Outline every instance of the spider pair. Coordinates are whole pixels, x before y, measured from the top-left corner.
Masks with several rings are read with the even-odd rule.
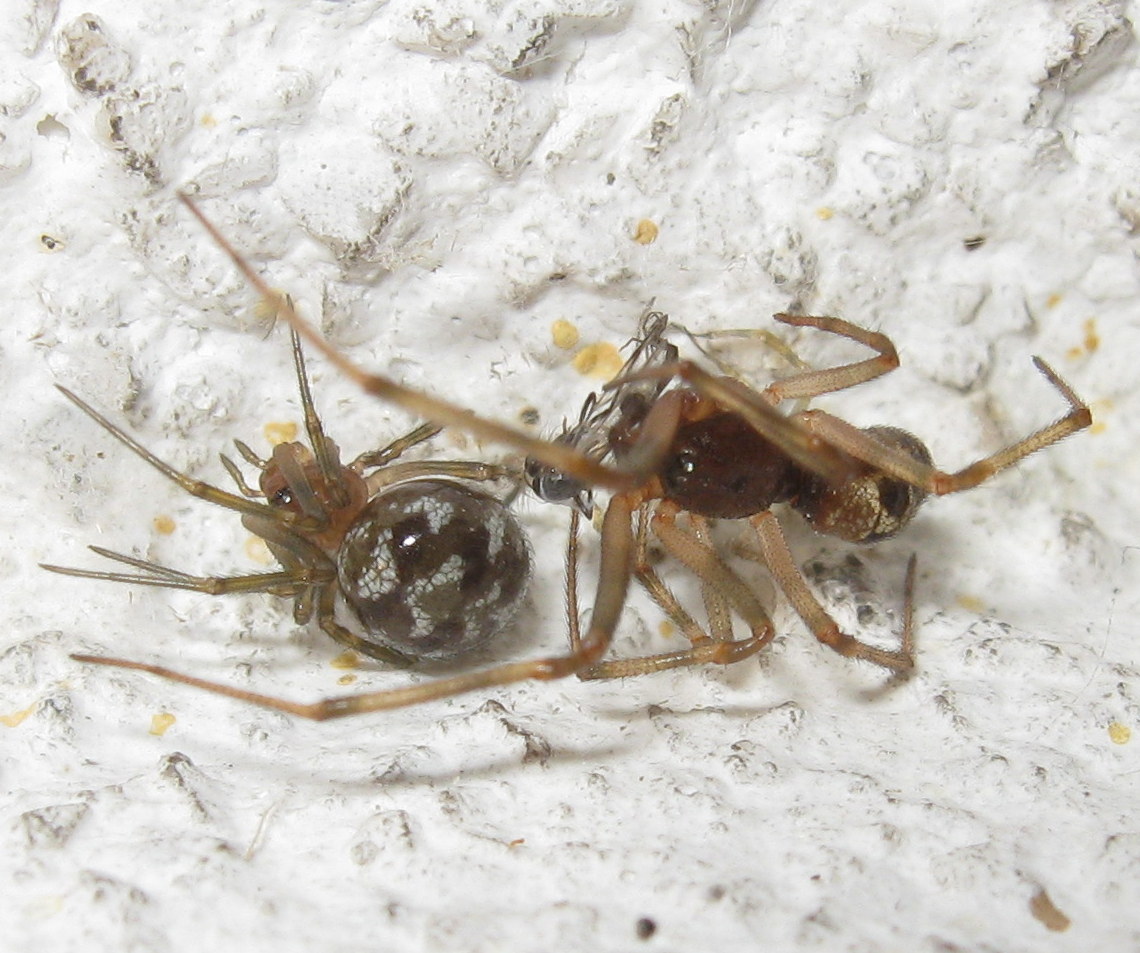
[[[265,592],[292,599],[299,624],[315,616],[329,636],[367,655],[395,663],[460,655],[485,641],[514,618],[530,568],[529,548],[516,522],[498,500],[459,481],[489,481],[510,476],[503,467],[465,462],[396,463],[403,452],[449,426],[527,453],[526,479],[541,498],[575,505],[574,515],[591,510],[594,489],[611,491],[601,522],[599,578],[589,624],[581,633],[572,602],[570,649],[562,655],[504,664],[397,688],[299,704],[131,660],[75,654],[80,661],[138,670],[316,721],[405,706],[529,679],[621,677],[704,663],[731,664],[755,654],[775,637],[771,619],[756,595],[719,554],[710,536],[710,519],[747,519],[769,572],[817,639],[842,655],[904,673],[913,667],[908,622],[898,651],[873,647],[840,630],[812,593],[795,564],[772,507],[786,502],[820,532],[867,544],[895,535],[910,521],[925,497],[970,489],[1026,456],[1090,425],[1091,411],[1040,357],[1033,362],[1070,406],[1057,422],[953,474],[937,469],[921,440],[893,427],[859,429],[819,409],[783,414],[778,405],[851,388],[897,368],[897,352],[888,338],[836,318],[777,314],[779,323],[829,332],[866,346],[875,356],[838,367],[797,372],[759,391],[681,359],[664,337],[665,317],[651,313],[622,373],[584,407],[578,422],[553,441],[542,440],[360,368],[323,339],[295,310],[289,298],[270,289],[187,196],[180,197],[261,296],[292,326],[295,362],[310,445],[282,443],[267,462],[238,442],[240,456],[260,471],[259,490],[249,489],[234,462],[222,458],[241,495],[194,480],[164,463],[66,389],[65,395],[142,459],[197,497],[240,513],[247,528],[265,540],[283,568],[279,572],[231,577],[198,577],[94,546],[95,553],[139,570],[123,574],[45,565],[67,575],[210,593]],[[312,405],[298,335],[366,391],[430,422],[397,441],[343,466]],[[679,627],[690,643],[679,651],[630,659],[605,658],[634,576]],[[650,534],[700,581],[710,622],[704,632],[658,577],[645,555]],[[358,618],[364,634],[350,631],[333,618],[338,590]],[[734,639],[732,613],[742,620],[749,634]],[[913,558],[906,583],[908,616],[915,572]],[[569,573],[577,567],[571,530]]]

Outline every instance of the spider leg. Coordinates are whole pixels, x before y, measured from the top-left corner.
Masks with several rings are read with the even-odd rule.
[[[646,507],[638,508],[638,524],[634,574],[640,584],[690,642],[691,646],[710,642],[695,620],[679,602],[648,562],[647,547],[649,522]],[[578,677],[583,680],[594,680],[635,676],[695,664],[690,649],[633,658],[605,660],[579,673]],[[568,552],[567,569],[567,591],[572,593],[576,584],[576,545]],[[568,598],[571,645],[575,643],[578,631],[576,596]],[[572,524],[576,522],[577,510],[572,510]],[[576,542],[576,529],[572,536]]]
[[[809,398],[846,389],[871,380],[890,372],[900,366],[897,351],[889,338],[881,333],[873,332],[836,317],[794,315],[779,312],[773,318],[780,323],[800,327],[810,327],[851,339],[877,352],[877,356],[861,361],[824,369],[804,372],[781,379],[768,386],[763,393],[776,405],[786,399]]]
[[[499,480],[511,480],[517,482],[519,478],[519,468],[473,461],[419,461],[413,462],[389,464],[369,475],[365,480],[369,498],[386,487],[411,480],[437,478],[483,482]]]
[[[264,494],[258,489],[254,489],[247,484],[242,473],[235,463],[226,454],[219,454],[221,463],[244,497],[255,499],[265,499]],[[266,469],[263,464],[260,469]]]
[[[302,537],[272,520],[247,516],[243,518],[246,528],[262,538],[285,569],[277,572],[226,577],[198,577],[158,564],[95,546],[90,547],[97,555],[141,569],[140,574],[112,573],[41,564],[43,569],[66,575],[140,585],[194,591],[210,595],[262,592],[294,599],[293,620],[302,625],[309,621],[315,610],[322,630],[343,645],[367,656],[402,667],[412,664],[415,660],[389,647],[365,641],[335,621],[336,581],[336,567],[318,548]]]
[[[88,549],[105,558],[138,568],[155,577],[179,580],[194,578],[187,573],[149,561],[123,554],[99,546],[89,545]]]
[[[594,665],[608,648],[623,607],[630,577],[633,552],[632,507],[625,497],[618,495],[610,503],[603,522],[600,579],[590,626],[576,650],[567,655],[511,663],[479,671],[426,681],[402,688],[322,699],[312,703],[299,703],[242,689],[178,672],[162,666],[116,658],[85,655],[71,656],[78,661],[141,671],[204,690],[312,720],[319,721],[408,706],[526,680],[550,680],[565,677]]]
[[[41,568],[54,573],[71,576],[162,588],[194,591],[210,595],[262,592],[284,597],[290,597],[311,586],[314,581],[313,574],[304,570],[290,570],[268,573],[227,576],[193,576],[167,567],[91,545],[92,550],[103,557],[136,567],[141,573],[124,573],[82,569],[40,563]]]
[[[957,492],[974,487],[1029,455],[1091,425],[1091,412],[1065,381],[1041,358],[1033,357],[1035,366],[1069,403],[1071,409],[1064,417],[1018,441],[954,473],[947,473],[920,461],[901,450],[888,446],[850,424],[823,411],[811,410],[795,416],[809,431],[845,453],[893,477],[937,495]]]
[[[207,483],[190,477],[167,464],[113,424],[71,391],[60,385],[55,386],[74,404],[103,428],[151,466],[193,496],[219,506],[245,514],[269,518],[278,522],[294,522],[293,515],[260,502],[239,496]],[[296,524],[305,525],[303,519]]]
[[[658,606],[691,644],[707,642],[709,638],[697,622],[661,578],[654,567],[649,554],[649,538],[652,512],[647,504],[639,509],[639,519],[635,568],[635,577]]]
[[[380,449],[361,453],[349,466],[358,473],[366,469],[385,466],[408,450],[426,441],[441,432],[442,428],[430,423],[421,425]]]
[[[327,342],[311,324],[299,315],[287,296],[271,289],[184,192],[179,197],[259,294],[268,306],[285,319],[296,332],[367,393],[402,407],[414,416],[425,419],[443,427],[454,427],[478,437],[510,446],[584,482],[618,491],[627,491],[642,482],[642,476],[604,466],[566,445],[537,438],[511,427],[481,417],[455,404],[405,386],[386,376],[365,371]]]
[[[261,458],[245,443],[239,439],[234,439],[234,444],[239,453],[246,462],[260,470],[265,470],[270,462]]]
[[[578,544],[581,515],[577,507],[571,507],[565,559],[564,592],[569,647],[572,653],[579,651],[581,642],[580,619],[578,596]]]
[[[315,593],[317,597],[316,610],[317,620],[321,629],[335,641],[360,654],[401,668],[406,668],[416,663],[416,659],[387,646],[365,640],[346,627],[338,623],[335,618],[335,608],[337,591],[335,585],[329,584],[322,587]]]
[[[640,522],[635,576],[658,605],[692,644],[732,641],[731,604],[722,591],[704,578],[700,578],[702,598],[709,621],[709,632],[705,632],[656,572],[648,556],[648,532],[652,522],[647,507],[643,506],[639,514],[642,518]],[[692,526],[692,535],[705,547],[712,549],[708,521],[689,512],[687,516]]]
[[[714,635],[710,638],[681,604],[652,567],[646,553],[649,522],[645,505],[637,510],[638,526],[633,572],[639,583],[691,643],[690,649],[633,658],[605,660],[577,673],[582,681],[635,676],[671,669],[706,664],[730,664],[752,655],[772,638],[771,630],[757,638],[736,641],[732,640],[728,600],[719,589],[702,580],[702,590]],[[569,640],[572,651],[581,643],[577,594],[579,510],[571,509],[566,558],[565,585]],[[705,520],[689,516],[701,526],[697,533],[703,544],[709,545]]]
[[[736,339],[757,341],[761,343],[764,349],[777,355],[784,363],[800,372],[809,371],[810,367],[779,335],[767,329],[757,328],[729,329],[719,329],[702,332],[692,332],[682,325],[674,324],[678,329],[687,336],[697,348],[723,375],[742,380],[748,377],[747,373],[723,355],[715,352],[713,348],[714,342],[726,339]]]
[[[690,532],[677,525],[678,507],[668,503],[659,503],[650,521],[653,532],[668,552],[698,576],[710,615],[711,637],[700,628],[647,563],[638,567],[638,579],[662,609],[682,630],[691,643],[690,648],[662,654],[601,662],[578,674],[582,679],[598,679],[641,675],[670,669],[707,664],[729,665],[753,656],[774,638],[774,629],[768,614],[751,589],[720,557],[709,539],[707,522],[694,517],[694,528]],[[732,639],[729,606],[739,614],[750,630],[750,636],[737,640]]]
[[[917,553],[912,553],[907,565],[907,569],[904,584],[904,601],[901,637],[901,650],[903,654],[913,659],[914,653],[914,598],[916,581],[917,559]]]
[[[345,507],[349,501],[349,495],[340,474],[342,470],[335,444],[327,437],[313,401],[300,339],[296,329],[291,326],[290,333],[293,358],[307,436],[320,473],[329,494],[329,502],[336,508]],[[292,310],[292,301],[285,295],[285,305]]]
[[[758,537],[764,560],[777,583],[786,595],[797,613],[819,641],[845,657],[865,660],[897,672],[906,672],[913,668],[912,604],[913,600],[914,559],[908,569],[908,590],[901,648],[894,651],[870,646],[843,632],[815,598],[796,565],[775,515],[769,510],[748,518]]]
[[[713,640],[721,642],[732,641],[731,605],[721,590],[702,578],[701,583],[702,600],[709,623],[709,634]],[[688,517],[694,537],[709,549],[713,548],[711,527],[707,519],[691,512]]]
[[[677,518],[681,511],[674,503],[662,502],[657,505],[651,521],[651,528],[668,552],[698,577],[706,593],[705,598],[712,617],[712,638],[705,636],[706,640],[726,655],[725,661],[736,661],[731,656],[744,651],[745,643],[750,647],[746,654],[752,654],[773,639],[774,631],[769,615],[750,585],[728,566],[712,544],[706,520],[690,515],[695,528],[689,532],[678,525]],[[731,607],[743,620],[752,633],[751,637],[738,642],[731,640],[731,624],[727,616],[727,607]]]

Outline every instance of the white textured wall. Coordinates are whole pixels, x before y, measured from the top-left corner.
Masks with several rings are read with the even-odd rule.
[[[6,0],[0,35],[0,211],[4,250],[2,480],[0,947],[6,950],[748,950],[1126,950],[1140,945],[1140,830],[1136,798],[1138,707],[1138,459],[1140,72],[1132,2],[711,2],[592,0],[295,3]],[[820,403],[858,423],[892,422],[922,434],[950,469],[1054,419],[1062,404],[1029,363],[1046,356],[1092,404],[1098,426],[970,494],[931,503],[907,536],[846,561],[848,549],[796,530],[792,541],[838,618],[872,637],[890,638],[908,554],[920,556],[918,676],[885,695],[880,672],[833,657],[780,605],[778,643],[734,672],[695,670],[612,684],[523,685],[405,711],[316,726],[147,677],[72,663],[68,651],[115,652],[301,700],[344,691],[334,646],[269,597],[218,599],[49,576],[35,563],[96,564],[85,543],[138,552],[193,571],[255,571],[236,517],[185,498],[63,401],[53,382],[76,388],[175,465],[223,483],[216,455],[237,435],[264,449],[264,424],[297,417],[284,335],[258,327],[249,291],[172,195],[192,183],[228,235],[358,360],[508,421],[534,406],[550,430],[592,389],[549,339],[554,319],[574,321],[585,342],[623,343],[649,298],[694,330],[756,326],[795,303],[885,330],[905,361],[890,378]],[[564,641],[559,585],[564,512],[527,501],[519,509],[540,558],[521,630],[483,662],[546,653]],[[331,432],[350,453],[378,444],[410,423],[314,363],[315,391]],[[660,616],[638,596],[624,618],[618,651],[649,647]],[[854,352],[810,334],[798,346],[817,364]],[[411,676],[365,667],[352,688],[405,684]],[[457,436],[439,441],[441,455],[500,457]],[[661,227],[653,245],[631,240],[641,218]],[[1072,923],[1063,933],[1040,899],[1042,890]],[[164,735],[150,733],[153,715],[176,717]],[[169,537],[151,528],[160,514],[177,524]],[[653,938],[637,938],[640,917],[657,922]]]

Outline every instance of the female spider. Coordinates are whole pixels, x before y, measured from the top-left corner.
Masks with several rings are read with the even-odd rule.
[[[1033,362],[1070,406],[1063,418],[957,472],[947,473],[932,466],[924,444],[905,432],[883,426],[861,430],[829,414],[811,410],[784,416],[777,405],[848,388],[885,374],[899,364],[890,339],[836,318],[777,315],[781,323],[814,328],[846,337],[875,351],[875,357],[834,368],[798,373],[757,392],[736,379],[717,376],[688,361],[647,362],[608,386],[612,390],[651,381],[652,401],[637,401],[637,411],[623,412],[620,401],[606,414],[605,446],[592,443],[585,453],[570,441],[543,441],[361,368],[326,342],[283,296],[273,291],[185,195],[182,199],[263,298],[307,340],[367,392],[443,427],[453,427],[512,446],[580,487],[612,490],[602,521],[599,579],[589,626],[566,654],[506,664],[395,689],[300,703],[248,692],[137,661],[81,656],[82,660],[144,671],[317,721],[399,707],[528,679],[617,676],[707,662],[728,663],[753,654],[774,636],[770,620],[759,600],[718,555],[704,527],[707,519],[746,519],[755,532],[764,561],[814,635],[841,654],[903,672],[913,665],[909,650],[891,651],[871,647],[840,631],[808,589],[793,560],[771,507],[778,502],[791,503],[817,530],[854,541],[872,542],[894,534],[907,524],[926,495],[958,492],[976,486],[1020,459],[1090,425],[1091,411],[1041,358]],[[733,641],[723,622],[714,623],[712,637],[694,631],[691,648],[645,659],[604,661],[636,566],[635,513],[645,518],[666,549],[699,577],[718,615],[736,612],[750,629],[749,637]],[[682,512],[696,518],[690,530],[677,524]],[[592,441],[597,427],[586,427]],[[672,389],[657,386],[676,380]]]
[[[320,627],[336,641],[365,655],[398,665],[462,655],[489,640],[513,620],[525,594],[531,563],[530,545],[516,519],[495,497],[458,481],[488,481],[512,476],[506,468],[480,463],[451,461],[395,462],[405,451],[439,433],[439,427],[424,424],[380,450],[363,453],[347,466],[340,462],[338,446],[326,435],[313,403],[299,338],[291,329],[293,356],[309,445],[290,441],[276,446],[269,460],[261,460],[244,442],[234,441],[242,458],[259,469],[259,489],[250,489],[234,461],[222,455],[222,462],[240,490],[241,496],[193,479],[164,463],[67,389],[58,388],[73,403],[146,462],[196,497],[242,514],[243,526],[264,540],[283,569],[276,572],[225,577],[200,577],[92,545],[99,556],[133,567],[138,573],[106,572],[43,564],[44,569],[66,575],[206,593],[265,592],[294,600],[294,621],[304,625],[315,615]],[[335,621],[336,594],[341,594],[361,625],[360,635]]]

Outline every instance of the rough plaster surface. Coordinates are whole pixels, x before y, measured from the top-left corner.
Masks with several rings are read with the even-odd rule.
[[[1140,944],[1140,821],[1137,804],[1139,545],[1137,426],[1140,49],[1131,2],[633,2],[626,0],[122,4],[8,0],[0,32],[0,208],[4,253],[2,533],[0,949],[645,950],[1129,950]],[[287,605],[267,597],[218,599],[48,576],[36,562],[95,565],[91,542],[198,571],[257,571],[237,518],[183,496],[61,399],[52,383],[72,386],[174,465],[224,483],[216,455],[238,436],[266,452],[265,425],[297,418],[284,334],[265,330],[249,291],[172,195],[192,186],[229,237],[356,359],[507,421],[535,408],[548,433],[595,387],[551,341],[552,322],[572,321],[584,344],[624,342],[648,299],[693,330],[766,326],[770,313],[796,305],[880,328],[897,342],[905,366],[884,380],[820,403],[858,423],[891,422],[921,434],[950,469],[1054,419],[1063,408],[1029,361],[1045,355],[1092,404],[1098,425],[972,493],[931,503],[906,537],[859,553],[792,527],[792,543],[826,603],[846,626],[890,644],[908,555],[919,553],[919,673],[886,693],[880,673],[830,655],[773,596],[781,635],[767,653],[733,671],[692,670],[609,684],[527,684],[388,714],[317,726],[140,675],[78,665],[68,651],[115,652],[297,699],[407,683],[413,676],[363,666],[346,690],[335,644],[291,623]],[[478,664],[548,652],[562,644],[563,511],[525,500],[518,509],[537,550],[536,580],[521,626]],[[378,444],[411,424],[313,361],[314,389],[331,433],[350,453]],[[617,652],[663,646],[658,613],[637,594],[623,620]],[[844,359],[853,348],[805,333],[794,344],[813,364]],[[436,441],[439,455],[501,459],[507,452],[453,435]],[[651,245],[632,240],[643,218],[661,229]]]

